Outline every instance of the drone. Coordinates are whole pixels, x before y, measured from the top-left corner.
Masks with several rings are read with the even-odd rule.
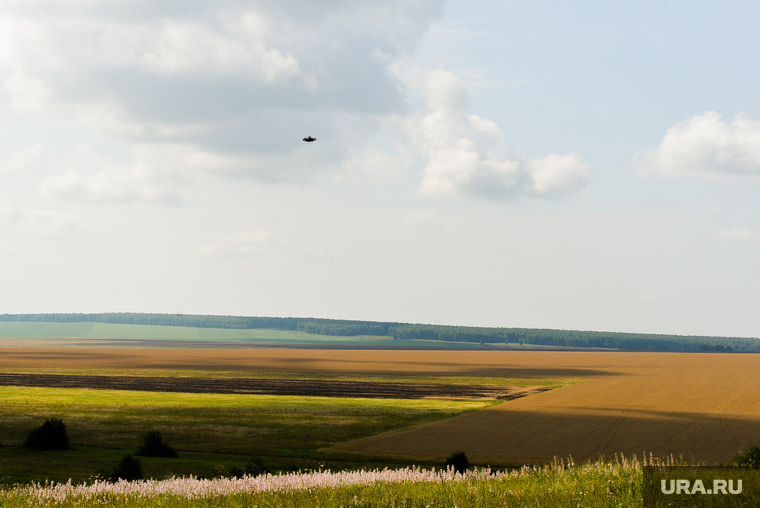
[[[317,139],[309,135],[308,137],[304,138],[303,139],[304,142],[313,142]]]

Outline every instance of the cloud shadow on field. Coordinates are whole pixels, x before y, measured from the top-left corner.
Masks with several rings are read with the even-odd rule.
[[[502,405],[405,431],[395,432],[337,445],[328,451],[334,452],[389,456],[440,461],[456,450],[464,450],[474,463],[491,465],[549,463],[556,457],[567,458],[571,456],[577,461],[594,460],[601,455],[609,457],[620,452],[629,457],[635,454],[641,459],[642,452],[659,457],[672,456],[692,460],[727,463],[741,448],[760,443],[760,415],[722,417],[698,412],[638,411],[610,410],[607,415],[580,412],[576,414],[523,411],[508,411],[508,402]]]
[[[584,368],[562,367],[551,367],[535,368],[504,366],[470,366],[454,363],[426,362],[394,362],[390,360],[366,360],[288,358],[277,358],[278,365],[288,371],[296,371],[301,368],[316,371],[380,375],[394,374],[410,376],[454,376],[477,377],[531,378],[540,379],[550,377],[568,377],[572,378],[587,377],[614,376],[626,375],[626,373]]]
[[[626,375],[626,373],[589,368],[560,366],[532,367],[505,365],[469,365],[455,362],[425,361],[421,358],[415,361],[402,360],[403,350],[376,351],[377,355],[368,355],[368,351],[356,351],[362,356],[346,357],[353,351],[341,350],[333,352],[318,349],[313,356],[310,350],[236,349],[232,350],[199,348],[193,341],[185,344],[186,349],[117,349],[41,348],[32,350],[17,348],[0,348],[0,367],[93,368],[132,368],[272,371],[296,373],[311,373],[421,376],[497,377],[538,379],[555,378],[587,378]],[[277,351],[277,355],[270,355],[271,351]]]

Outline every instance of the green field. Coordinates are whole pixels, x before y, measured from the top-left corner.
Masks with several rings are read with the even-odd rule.
[[[336,469],[407,464],[368,457],[344,457],[319,453],[319,449],[335,443],[417,425],[484,408],[497,403],[493,401],[412,400],[169,393],[68,389],[0,387],[0,477],[5,484],[29,480],[82,481],[101,471],[110,470],[122,456],[135,452],[144,433],[150,430],[159,430],[169,443],[180,451],[180,459],[143,458],[143,466],[147,477],[162,478],[173,475],[196,475],[210,477],[219,465],[240,466],[253,456],[261,456],[266,464],[277,470],[316,469],[321,466]],[[73,448],[67,451],[29,451],[20,447],[27,433],[50,417],[61,418],[66,423]]]
[[[218,343],[248,345],[300,345],[346,347],[409,348],[462,348],[481,349],[480,344],[474,343],[413,340],[396,340],[386,336],[353,336],[347,337],[312,334],[296,331],[265,329],[236,329],[102,323],[85,322],[0,322],[0,341],[7,342],[19,338],[12,345],[48,347],[53,346],[88,347],[126,346],[147,347],[146,341],[168,342],[176,342],[186,347],[191,347],[195,344],[201,347]]]

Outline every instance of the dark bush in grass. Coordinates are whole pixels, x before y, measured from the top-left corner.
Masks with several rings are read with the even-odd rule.
[[[135,455],[141,456],[154,457],[177,458],[178,454],[176,450],[165,442],[159,431],[149,431],[144,437],[142,446],[138,450]]]
[[[231,477],[229,469],[223,464],[217,464],[213,469],[213,474],[212,478],[229,478]]]
[[[49,418],[39,427],[30,432],[22,445],[26,448],[37,450],[65,450],[70,448],[69,443],[69,438],[66,432],[66,426],[61,419]]]
[[[242,478],[245,474],[242,468],[237,466],[231,466],[228,470],[226,475],[224,475],[225,477],[234,478]]]
[[[227,467],[222,464],[217,465],[214,470],[214,477],[219,478],[223,477],[228,478],[242,478],[244,475],[253,476],[253,477],[269,473],[272,471],[265,465],[260,457],[256,457],[249,460],[246,464],[241,467],[237,466],[233,466]]]
[[[465,452],[458,452],[454,453],[446,459],[446,467],[453,467],[453,469],[463,475],[468,469],[470,464]]]
[[[732,464],[742,467],[753,468],[760,468],[760,446],[750,446],[735,455],[732,460]]]
[[[117,481],[120,479],[128,481],[133,481],[143,479],[143,474],[140,460],[131,455],[125,455],[110,475],[110,479],[113,481]]]
[[[243,471],[246,475],[253,476],[257,476],[266,474],[271,472],[270,468],[265,465],[260,457],[256,457],[249,460],[243,467]]]

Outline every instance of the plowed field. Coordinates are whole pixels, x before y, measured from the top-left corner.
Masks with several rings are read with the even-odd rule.
[[[24,374],[0,374],[0,386],[14,386],[64,388],[78,388],[161,392],[228,394],[248,394],[362,398],[417,399],[427,398],[452,399],[485,399],[508,400],[547,390],[539,387],[531,388],[501,387],[474,385],[392,383],[319,380],[250,379],[217,379],[182,377],[152,377]]]
[[[760,443],[760,355],[714,354],[617,353],[546,353],[505,354],[504,360],[521,370],[544,368],[547,373],[556,368],[600,372],[583,382],[509,402],[474,413],[437,422],[413,429],[337,445],[330,451],[424,458],[441,458],[462,449],[478,463],[534,463],[572,455],[576,460],[622,452],[628,455],[650,452],[657,456],[676,455],[703,461],[727,463],[739,449]]]

